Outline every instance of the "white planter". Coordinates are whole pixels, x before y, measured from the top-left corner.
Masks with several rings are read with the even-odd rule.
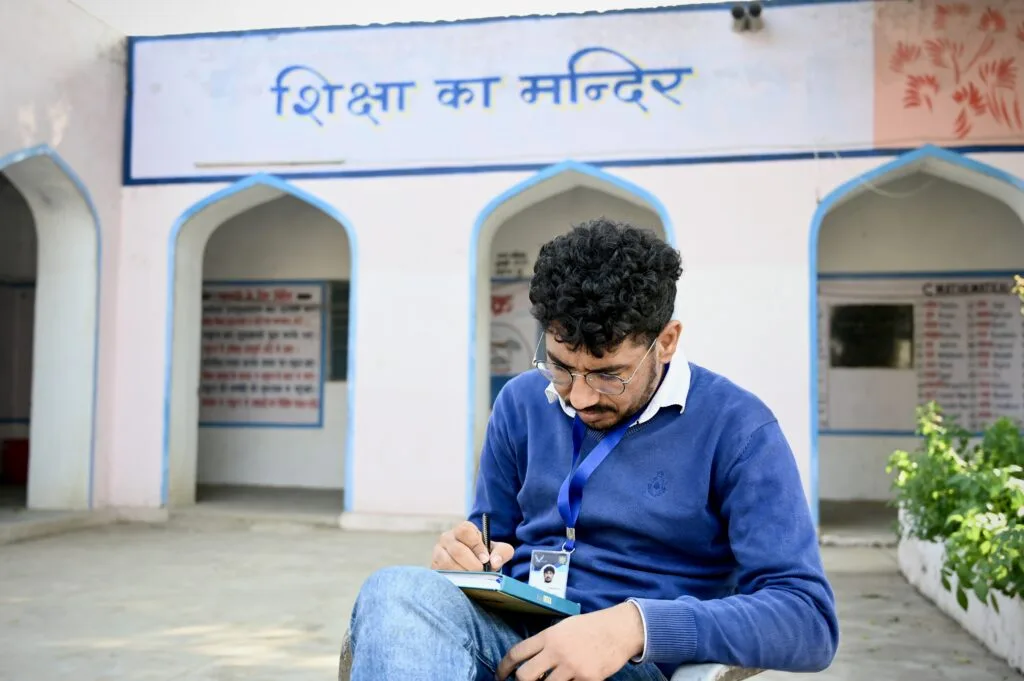
[[[898,560],[900,568],[907,580],[940,609],[952,618],[996,655],[1005,660],[1017,671],[1024,673],[1024,601],[1019,598],[1011,599],[997,593],[995,597],[999,607],[999,613],[987,603],[980,602],[972,592],[968,590],[968,610],[963,610],[957,602],[955,594],[956,580],[953,576],[950,581],[954,591],[948,591],[941,585],[941,570],[945,555],[945,548],[941,543],[924,542],[906,537],[900,541],[898,549]]]

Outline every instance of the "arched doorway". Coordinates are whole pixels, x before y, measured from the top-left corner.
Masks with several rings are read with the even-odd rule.
[[[493,199],[476,220],[471,244],[470,363],[470,407],[466,467],[466,507],[471,507],[477,467],[491,406],[498,390],[513,376],[531,367],[539,330],[529,314],[528,285],[534,261],[542,244],[580,222],[600,217],[623,221],[651,230],[674,245],[675,237],[665,207],[649,192],[621,178],[586,164],[566,162],[549,167]]]
[[[1024,272],[1024,194],[1021,181],[1003,171],[928,145],[854,179],[833,192],[820,205],[811,228],[811,329],[812,483],[823,534],[872,536],[891,535],[890,480],[884,471],[888,456],[896,449],[915,449],[915,407],[932,400],[974,432],[1001,415],[1024,419],[1024,385],[1021,381],[1023,356],[1019,302],[1010,292],[1014,274]]]
[[[164,503],[176,507],[205,502],[251,512],[305,512],[336,521],[341,512],[352,429],[353,392],[351,303],[356,262],[354,236],[343,216],[329,204],[271,175],[257,175],[236,183],[196,204],[179,219],[171,233],[171,280],[164,473]]]
[[[45,510],[84,510],[92,507],[93,481],[99,255],[98,219],[84,186],[54,151],[44,145],[0,158],[0,313],[6,321],[0,328],[0,440],[4,451],[0,467],[0,506]]]

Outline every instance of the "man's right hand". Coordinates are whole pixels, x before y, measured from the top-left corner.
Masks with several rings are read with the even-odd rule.
[[[497,571],[512,558],[514,550],[511,544],[491,541],[491,552],[489,556],[480,531],[472,522],[464,521],[454,528],[442,534],[433,550],[431,568],[437,570],[482,571],[484,561],[489,559],[491,571]]]

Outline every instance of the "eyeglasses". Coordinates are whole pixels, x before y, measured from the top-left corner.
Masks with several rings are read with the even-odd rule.
[[[587,384],[598,393],[614,396],[623,394],[628,384],[632,381],[657,342],[657,337],[651,344],[629,378],[625,379],[612,374],[598,372],[576,373],[570,371],[564,367],[538,359],[534,360],[533,364],[543,376],[553,384],[560,387],[566,387],[571,385],[576,376],[583,377]],[[540,342],[538,342],[535,358],[540,349]]]

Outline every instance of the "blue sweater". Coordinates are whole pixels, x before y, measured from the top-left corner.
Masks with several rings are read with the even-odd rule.
[[[663,408],[650,420],[633,427],[586,483],[576,529],[577,545],[570,564],[567,598],[579,602],[584,612],[606,608],[634,597],[641,608],[647,631],[645,661],[656,663],[668,677],[679,664],[707,662],[799,672],[819,671],[831,665],[839,639],[833,592],[823,572],[817,538],[793,455],[774,415],[758,398],[713,372],[691,364],[691,381],[685,409]],[[572,455],[572,419],[543,393],[548,382],[533,370],[509,381],[498,395],[487,430],[471,521],[480,526],[482,512],[490,513],[492,539],[515,545],[515,555],[502,571],[527,582],[532,549],[559,549],[565,538],[565,525],[557,509],[557,493],[570,468]],[[601,433],[587,430],[581,461],[601,437]]]

